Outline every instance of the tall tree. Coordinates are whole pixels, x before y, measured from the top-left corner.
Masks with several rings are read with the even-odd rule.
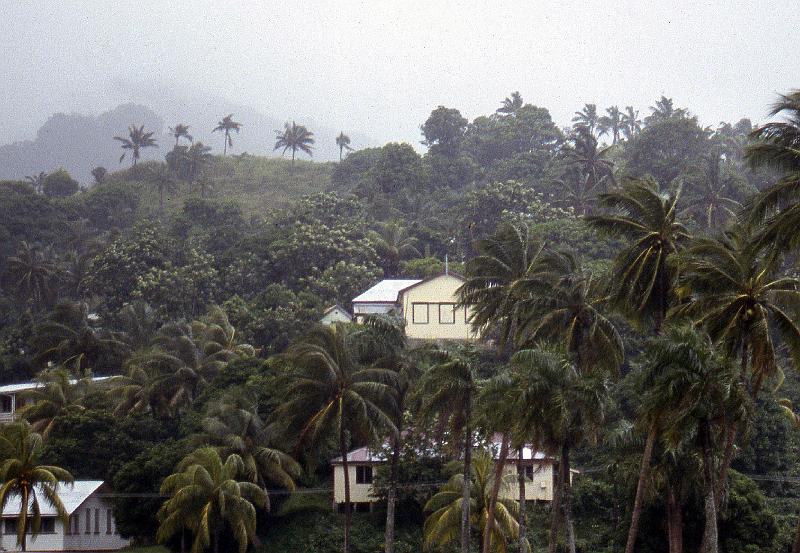
[[[194,537],[191,553],[201,553],[213,544],[213,553],[219,553],[222,539],[221,533],[225,527],[229,528],[238,546],[239,553],[244,553],[256,534],[256,507],[267,507],[267,494],[260,486],[243,479],[244,463],[238,455],[232,454],[223,461],[216,449],[207,446],[190,453],[179,465],[178,471],[165,479],[161,487],[161,493],[169,495],[159,511],[160,524],[157,535],[158,542],[163,542],[177,533],[188,529]]]
[[[679,108],[675,108],[673,100],[662,95],[656,102],[654,106],[650,106],[651,115],[646,118],[646,122],[648,123],[660,120],[667,119],[674,117],[684,117],[687,113],[685,109]]]
[[[607,214],[586,217],[587,222],[602,233],[627,240],[627,245],[615,256],[610,296],[612,303],[634,319],[652,321],[655,332],[659,332],[663,321],[674,297],[674,283],[678,270],[675,260],[675,255],[689,237],[688,229],[679,221],[677,204],[680,194],[663,195],[659,193],[656,183],[648,180],[629,179],[624,182],[621,191],[599,195],[599,204],[611,211]]]
[[[586,104],[582,110],[576,112],[572,120],[576,128],[583,127],[587,129],[589,133],[593,135],[598,128],[599,118],[596,104]]]
[[[612,145],[616,145],[620,138],[624,123],[623,118],[624,116],[617,106],[612,106],[606,109],[606,115],[600,117],[598,121],[599,130],[601,135],[608,133],[610,133],[612,138]]]
[[[0,515],[2,515],[11,501],[19,501],[19,509],[16,532],[17,542],[22,551],[26,551],[28,530],[35,536],[41,531],[41,500],[45,501],[55,509],[65,528],[68,522],[68,514],[58,492],[61,483],[71,483],[75,480],[68,471],[60,467],[39,464],[43,448],[42,436],[34,431],[28,422],[22,421],[5,426],[0,433],[0,450],[3,460],[0,464]]]
[[[180,138],[184,138],[190,142],[193,142],[193,137],[189,133],[189,125],[181,123],[177,123],[174,127],[169,127],[168,133],[175,138],[175,146],[178,146]]]
[[[88,375],[75,378],[66,367],[60,366],[43,370],[37,377],[38,387],[20,395],[25,403],[18,411],[19,416],[30,422],[33,430],[41,433],[44,439],[48,437],[56,424],[57,418],[71,411],[79,411],[84,409],[83,403],[87,394],[92,388],[92,380]]]
[[[231,135],[232,131],[238,134],[242,126],[242,124],[233,120],[233,114],[229,114],[222,119],[212,131],[213,132],[222,132],[224,136],[224,144],[223,155],[226,155],[227,151],[227,147],[233,147],[233,143]]]
[[[515,114],[518,110],[522,108],[524,104],[523,100],[519,92],[517,91],[511,93],[510,97],[506,97],[503,101],[501,107],[497,109],[497,113],[503,113],[501,114],[511,115]]]
[[[622,116],[622,133],[628,141],[635,136],[641,131],[642,125],[642,121],[638,119],[639,112],[631,106],[627,106],[623,115]]]
[[[16,253],[8,258],[6,271],[12,287],[23,301],[30,301],[39,308],[53,301],[56,288],[54,280],[58,271],[58,267],[52,258],[52,250],[48,248],[42,248],[23,240]]]
[[[35,175],[25,176],[25,180],[30,183],[34,191],[38,193],[42,193],[44,188],[44,184],[48,174],[43,171]]]
[[[292,150],[292,165],[294,165],[296,152],[299,150],[306,153],[311,157],[314,143],[313,133],[308,130],[304,125],[298,125],[293,121],[291,125],[285,123],[283,132],[276,130],[276,142],[273,149],[276,150],[283,148],[282,155],[288,150]]]
[[[423,419],[436,419],[442,425],[450,427],[456,435],[463,436],[463,455],[460,547],[462,553],[470,553],[471,499],[472,451],[473,447],[475,414],[473,405],[480,388],[480,382],[477,375],[474,349],[465,349],[457,352],[441,351],[432,353],[434,364],[425,372],[419,385],[420,394],[422,398],[421,415]]]
[[[140,153],[143,148],[157,147],[157,141],[152,137],[154,133],[144,131],[144,124],[138,127],[131,125],[128,130],[128,137],[123,137],[115,136],[114,140],[120,141],[123,152],[119,159],[120,164],[127,154],[127,150],[131,152],[132,165],[135,166],[140,158]]]
[[[338,444],[344,473],[345,515],[343,551],[348,553],[350,549],[351,506],[348,455],[349,439],[377,440],[384,429],[394,429],[391,414],[396,407],[391,384],[397,376],[389,369],[364,366],[358,360],[359,343],[364,337],[363,330],[339,323],[329,326],[318,326],[291,346],[286,354],[295,369],[286,377],[285,401],[276,412],[292,429],[297,429],[297,447],[317,446],[321,440],[335,439]]]
[[[771,106],[770,116],[782,116],[782,120],[767,123],[759,127],[750,134],[754,142],[746,148],[745,158],[753,168],[767,167],[778,171],[782,174],[779,181],[756,196],[749,204],[750,221],[755,222],[763,222],[763,228],[757,236],[760,245],[774,245],[783,250],[795,249],[799,243],[797,229],[800,224],[800,90],[795,90],[782,96]]]
[[[335,139],[336,143],[340,150],[340,162],[343,158],[343,150],[351,151],[354,149],[350,145],[351,140],[349,136],[344,134],[343,130]]]
[[[159,196],[159,209],[162,213],[164,209],[164,192],[170,193],[177,190],[175,180],[176,174],[165,164],[158,164],[148,168],[147,179],[156,189]]]

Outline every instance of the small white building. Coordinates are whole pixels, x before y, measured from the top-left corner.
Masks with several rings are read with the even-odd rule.
[[[59,485],[58,494],[69,516],[69,523],[65,528],[56,510],[46,499],[41,492],[37,493],[42,521],[40,533],[27,536],[27,552],[48,551],[109,551],[118,550],[130,545],[130,540],[121,537],[117,531],[111,504],[102,494],[109,491],[103,481],[87,481]],[[7,551],[20,551],[16,537],[18,515],[20,511],[20,497],[11,497],[3,512],[0,533],[0,549]]]
[[[352,322],[353,317],[345,308],[337,304],[327,308],[320,319],[320,324],[329,325],[339,322],[348,323]]]
[[[0,386],[0,423],[5,423],[12,422],[17,419],[17,411],[25,405],[26,401],[25,397],[32,391],[46,386],[39,382],[25,382]],[[96,383],[104,381],[111,377],[96,377],[92,378],[92,382]],[[69,384],[76,384],[77,380],[72,379]]]
[[[479,337],[472,330],[470,322],[471,311],[470,307],[459,307],[456,291],[465,281],[463,277],[452,273],[445,273],[426,279],[383,280],[353,299],[353,310],[357,321],[359,315],[376,314],[394,314],[404,319],[406,336],[412,340],[440,340],[473,341]]]
[[[523,449],[522,463],[518,463],[518,450],[510,450],[506,460],[505,473],[517,478],[519,468],[524,471],[526,482],[525,496],[527,501],[552,501],[558,464],[556,459],[526,445]],[[383,451],[373,451],[366,447],[361,447],[348,453],[347,459],[350,484],[350,500],[357,508],[361,505],[369,506],[378,501],[372,486],[375,473],[378,467],[387,462]],[[334,504],[339,505],[344,503],[344,472],[341,456],[330,461],[333,469]],[[502,497],[515,500],[519,499],[517,486],[513,486],[503,492]],[[494,450],[499,450],[500,445],[498,436],[494,441]],[[571,478],[579,472],[573,469],[571,473]]]

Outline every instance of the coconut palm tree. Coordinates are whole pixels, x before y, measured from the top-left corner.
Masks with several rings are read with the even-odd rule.
[[[742,209],[742,204],[730,197],[731,189],[731,179],[723,177],[720,153],[717,149],[706,157],[706,168],[695,177],[690,177],[686,180],[692,184],[690,196],[688,200],[689,206],[684,212],[693,214],[698,221],[703,223],[707,229],[718,228],[724,228],[729,221],[734,220]]]
[[[201,553],[212,545],[214,553],[219,553],[222,530],[227,526],[238,545],[238,553],[245,553],[249,544],[256,536],[256,507],[267,507],[267,496],[265,490],[244,478],[245,465],[239,455],[231,454],[223,461],[215,448],[207,447],[195,451],[182,460],[176,472],[165,479],[161,487],[161,493],[169,496],[159,511],[160,524],[157,534],[158,541],[162,543],[174,535],[187,529],[191,531],[194,537],[191,553]]]
[[[47,173],[43,171],[35,175],[25,176],[25,180],[29,182],[34,191],[38,193],[42,193],[44,188],[44,183],[48,175]]]
[[[635,136],[641,131],[642,125],[642,121],[638,119],[639,112],[631,106],[627,106],[623,115],[622,116],[622,133],[628,141]]]
[[[294,479],[300,475],[300,467],[297,462],[284,452],[274,447],[274,439],[258,412],[258,403],[251,393],[234,388],[228,390],[218,401],[211,403],[202,424],[203,431],[195,438],[200,444],[215,446],[223,458],[235,453],[242,459],[244,468],[241,475],[265,489],[268,483],[276,484],[288,490],[295,490]],[[267,509],[269,509],[269,499],[267,495]]]
[[[656,102],[654,106],[650,106],[651,114],[644,120],[649,123],[674,117],[682,117],[686,115],[686,110],[684,109],[675,108],[673,100],[662,95]]]
[[[782,172],[779,182],[761,192],[748,205],[750,222],[763,222],[763,228],[756,237],[761,246],[774,245],[783,250],[794,249],[798,245],[797,230],[800,219],[800,90],[795,90],[779,97],[778,101],[773,104],[770,112],[771,116],[782,116],[783,120],[767,123],[754,130],[750,135],[754,142],[745,149],[745,158],[753,168],[767,167]]]
[[[204,169],[213,162],[213,158],[210,147],[206,146],[201,142],[197,142],[192,144],[182,155],[180,161],[183,174],[189,185],[190,190],[196,179],[202,174]]]
[[[345,135],[343,131],[335,138],[336,143],[340,150],[340,162],[343,158],[343,150],[351,151],[354,149],[350,147],[351,140],[349,136]]]
[[[400,263],[402,259],[422,256],[421,252],[416,247],[417,241],[399,221],[391,221],[381,224],[378,231],[371,231],[370,236],[377,252],[384,261],[383,266],[385,276],[390,277],[395,276],[400,268]]]
[[[394,429],[391,414],[396,407],[391,387],[397,376],[392,370],[365,366],[359,362],[358,353],[363,344],[364,330],[339,323],[329,326],[320,325],[289,347],[286,357],[295,369],[286,376],[285,401],[276,411],[276,415],[291,428],[297,431],[297,448],[316,446],[326,439],[333,438],[337,441],[344,471],[345,513],[343,552],[348,553],[350,549],[351,510],[348,453],[348,438],[366,441],[377,440],[385,429]]]
[[[585,104],[584,108],[580,111],[577,111],[572,119],[575,128],[579,128],[582,127],[588,130],[589,134],[594,134],[598,127],[599,119],[596,104]]]
[[[190,142],[193,142],[193,137],[189,133],[190,126],[182,123],[178,123],[173,127],[168,128],[168,134],[172,135],[175,139],[175,146],[177,147],[181,138],[184,138]]]
[[[480,531],[484,541],[488,541],[491,545],[490,552],[506,553],[508,542],[518,537],[519,527],[517,522],[518,506],[516,501],[504,498],[497,499],[495,522],[491,527],[488,536],[483,535],[486,530],[483,523],[487,517],[492,485],[492,479],[494,462],[489,452],[482,450],[475,456],[471,477],[471,501],[474,505],[470,521],[470,526]],[[464,488],[464,474],[456,474],[425,504],[424,511],[430,513],[425,520],[423,531],[424,537],[423,545],[426,551],[439,550],[455,542],[458,531],[458,515],[461,510],[463,499],[461,492]],[[507,491],[510,486],[510,480],[506,477],[503,481],[503,492]]]
[[[461,508],[461,553],[470,553],[470,509],[472,462],[472,451],[474,439],[475,414],[473,405],[481,386],[476,369],[475,350],[468,348],[457,351],[432,351],[431,356],[434,363],[423,375],[418,388],[422,403],[419,413],[423,420],[437,420],[440,427],[449,427],[456,436],[461,435],[463,439],[462,499]]]
[[[273,149],[276,150],[283,148],[282,155],[288,150],[292,150],[292,166],[294,166],[296,152],[299,150],[306,153],[311,157],[314,143],[313,133],[307,130],[304,125],[298,125],[293,121],[291,125],[285,123],[283,132],[276,130],[276,142]]]
[[[613,237],[627,239],[628,245],[615,257],[610,299],[613,304],[635,320],[652,320],[654,331],[658,333],[674,297],[674,282],[677,275],[675,256],[689,236],[688,229],[679,221],[677,205],[681,190],[674,194],[664,195],[659,192],[656,183],[650,180],[626,179],[619,191],[599,195],[599,205],[608,209],[610,213],[587,217],[586,221],[597,230]]]
[[[597,139],[589,131],[587,127],[579,126],[572,137],[573,148],[567,151],[565,156],[570,166],[578,170],[580,174],[586,176],[586,188],[590,191],[596,191],[599,186],[613,180],[613,162],[608,158],[611,148],[599,148]]]
[[[616,374],[624,359],[624,348],[622,339],[614,324],[601,312],[600,307],[605,301],[605,288],[591,271],[584,269],[573,255],[565,251],[552,256],[552,282],[534,283],[520,288],[522,319],[519,334],[519,342],[528,347],[543,340],[559,343],[574,357],[577,366],[581,373],[587,373],[597,369],[604,370],[611,374]]]
[[[523,107],[524,103],[522,98],[519,92],[515,91],[516,92],[512,92],[510,97],[506,97],[503,101],[501,107],[497,109],[497,113],[500,113],[508,115],[514,115],[519,109]]]
[[[609,399],[609,382],[607,376],[600,371],[584,375],[580,374],[572,358],[561,349],[548,347],[520,350],[512,357],[511,365],[517,396],[515,403],[526,408],[519,411],[517,425],[528,430],[528,435],[538,435],[548,453],[559,455],[559,474],[556,481],[557,488],[553,503],[549,549],[550,553],[555,553],[559,522],[563,523],[568,550],[573,553],[576,549],[571,507],[572,503],[570,460],[571,450],[586,441],[597,441]]]
[[[241,342],[235,328],[229,321],[228,317],[224,310],[218,306],[212,306],[207,315],[200,320],[195,321],[191,324],[192,334],[200,346],[207,361],[220,361],[226,363],[238,358],[249,357],[254,357],[256,352],[252,345]]]
[[[606,109],[606,115],[600,117],[598,121],[599,130],[601,135],[611,132],[612,141],[612,145],[616,145],[619,140],[623,127],[623,113],[619,110],[618,106],[612,106]]]
[[[58,417],[70,411],[80,411],[84,409],[83,401],[87,394],[92,388],[92,380],[88,375],[75,378],[66,367],[60,366],[43,370],[37,377],[38,387],[20,395],[25,401],[24,406],[17,411],[19,416],[31,423],[33,430],[42,434],[43,438],[47,438],[52,431]]]
[[[119,159],[120,164],[127,154],[129,149],[131,152],[132,165],[135,166],[140,158],[140,153],[143,148],[153,147],[157,147],[157,141],[152,137],[154,133],[144,131],[144,124],[138,127],[131,125],[128,130],[128,137],[123,137],[115,136],[113,138],[121,143],[121,148],[124,150]]]
[[[501,349],[512,344],[520,326],[520,289],[540,281],[548,275],[547,255],[542,244],[536,241],[525,224],[502,223],[493,236],[476,242],[477,255],[466,263],[466,281],[457,291],[460,305],[469,305],[472,309],[470,322],[474,331],[486,334],[495,331],[499,331],[499,342]]]
[[[55,290],[54,281],[58,273],[58,267],[52,259],[52,251],[50,247],[43,248],[23,240],[15,254],[7,258],[7,274],[11,284],[21,299],[25,301],[30,301],[36,306],[43,306],[52,301]]]
[[[223,155],[226,155],[227,151],[227,147],[233,147],[231,133],[235,132],[238,134],[242,126],[242,124],[233,120],[233,114],[229,114],[222,119],[212,131],[213,132],[219,131],[224,133],[224,144]]]
[[[43,500],[54,507],[65,528],[68,520],[68,514],[58,494],[58,490],[61,484],[71,484],[74,480],[69,472],[59,467],[39,464],[43,446],[42,436],[34,431],[28,421],[21,421],[5,426],[0,433],[0,451],[3,460],[0,464],[0,516],[3,515],[9,505],[19,501],[19,512],[17,516],[17,544],[26,552],[28,531],[35,535],[41,531],[41,501]]]

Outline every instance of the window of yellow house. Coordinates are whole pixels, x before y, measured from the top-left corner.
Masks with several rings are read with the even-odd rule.
[[[455,304],[451,303],[442,303],[438,305],[439,309],[439,324],[455,324]]]
[[[356,466],[356,484],[371,484],[373,479],[373,472],[371,466]]]
[[[412,303],[412,324],[429,324],[429,303]]]

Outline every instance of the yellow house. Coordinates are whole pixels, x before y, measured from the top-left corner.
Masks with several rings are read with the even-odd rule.
[[[525,497],[527,501],[553,501],[554,481],[557,475],[557,463],[556,459],[526,445],[523,449],[522,463],[518,463],[518,450],[509,451],[506,461],[505,473],[515,484],[503,490],[502,497],[515,500],[519,500],[517,481],[519,469],[523,470],[526,478]],[[378,499],[374,494],[372,484],[375,472],[379,466],[385,463],[385,458],[382,452],[374,452],[363,446],[347,454],[351,501],[356,509],[366,507],[371,508]],[[338,506],[344,503],[344,473],[341,456],[331,460],[333,468],[334,505]],[[496,438],[494,450],[500,449]],[[571,479],[578,471],[572,469]]]
[[[394,314],[404,318],[407,338],[414,340],[449,340],[468,341],[475,340],[479,337],[472,331],[469,322],[471,311],[469,307],[457,307],[458,301],[456,291],[465,281],[461,276],[449,273],[422,280],[384,280],[353,299],[353,311],[356,317],[367,314]]]

